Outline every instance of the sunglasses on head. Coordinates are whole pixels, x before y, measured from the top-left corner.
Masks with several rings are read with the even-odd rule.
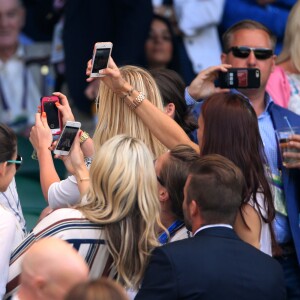
[[[261,48],[243,47],[245,46],[239,47],[235,46],[230,48],[227,53],[232,52],[233,56],[240,58],[246,58],[250,55],[251,51],[253,51],[256,58],[256,59],[263,60],[269,59],[273,54],[273,50],[271,49],[265,48]]]
[[[16,169],[17,171],[20,167],[22,163],[22,157],[19,155],[17,155],[17,159],[15,160],[7,160],[6,162],[10,164],[14,164],[16,165]]]

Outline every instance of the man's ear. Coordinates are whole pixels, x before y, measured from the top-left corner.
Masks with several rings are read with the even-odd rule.
[[[274,54],[272,58],[273,62],[272,68],[271,72],[273,72],[275,68],[276,64],[276,60],[277,56]]]
[[[166,114],[173,119],[175,118],[175,104],[173,103],[168,103],[164,108]]]
[[[223,53],[221,55],[221,60],[222,64],[226,64],[227,62],[227,54]]]
[[[23,29],[24,25],[25,27],[26,15],[26,11],[24,7],[21,7],[18,12],[19,16],[19,22],[20,22],[19,24],[21,29]]]
[[[190,215],[190,216],[194,217],[199,215],[200,211],[199,213],[199,208],[195,200],[192,200],[189,205]]]

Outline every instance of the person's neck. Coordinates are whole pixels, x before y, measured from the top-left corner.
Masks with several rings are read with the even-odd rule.
[[[30,295],[30,293],[23,288],[21,284],[20,287],[16,294],[19,300],[24,300],[31,299],[32,295]]]
[[[247,90],[247,92],[243,94],[247,97],[248,97],[251,102],[252,106],[254,109],[256,113],[257,117],[261,115],[265,110],[266,105],[265,102],[265,90],[262,90],[262,91],[258,93],[257,90]]]
[[[161,221],[164,226],[164,227],[169,228],[176,220],[177,219],[175,215],[172,213],[165,211],[161,211]]]
[[[6,61],[8,60],[16,53],[18,45],[16,45],[12,47],[8,47],[6,48],[0,49],[0,59],[5,62]]]

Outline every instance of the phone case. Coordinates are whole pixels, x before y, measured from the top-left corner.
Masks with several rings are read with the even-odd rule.
[[[62,129],[62,120],[61,115],[55,104],[55,102],[59,102],[60,101],[58,97],[56,96],[45,96],[41,98],[41,112],[46,112],[47,116],[47,121],[53,135],[58,135],[61,133]]]
[[[109,58],[110,57],[113,45],[111,42],[102,42],[100,43],[96,43],[94,47],[92,62],[92,68],[90,77],[100,77],[105,76],[100,74],[99,75],[99,70],[104,69],[107,67]]]
[[[223,88],[236,88],[240,89],[247,88],[259,88],[260,86],[260,70],[256,68],[232,68],[227,70],[229,71],[227,72],[219,72],[219,76],[216,82],[216,86]]]

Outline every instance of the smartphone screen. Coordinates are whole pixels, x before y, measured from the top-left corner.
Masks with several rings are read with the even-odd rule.
[[[238,83],[238,87],[243,88],[248,87],[248,70],[237,70],[237,77]]]
[[[100,71],[98,70],[105,69],[107,66],[109,57],[111,49],[112,48],[99,48],[95,50],[97,51],[96,52],[93,65],[92,73],[97,73]]]
[[[79,128],[77,127],[66,126],[64,130],[56,147],[56,150],[64,151],[69,152],[74,141]]]
[[[52,129],[56,129],[60,128],[59,115],[58,109],[53,101],[48,101],[50,102],[45,102],[43,103],[44,111],[46,112],[48,124],[51,130]]]

